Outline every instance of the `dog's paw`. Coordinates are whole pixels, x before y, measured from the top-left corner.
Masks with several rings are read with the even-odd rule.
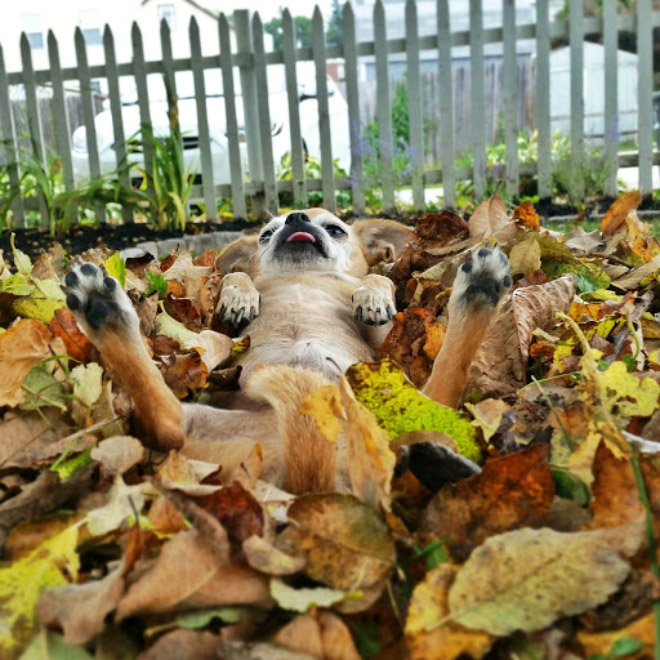
[[[103,270],[93,263],[85,263],[78,265],[74,265],[69,273],[65,277],[67,296],[66,300],[68,306],[80,321],[93,331],[98,331],[107,326],[120,327],[137,327],[139,323],[136,313],[130,300],[116,279],[107,275]]]
[[[505,254],[497,246],[493,248],[482,247],[469,255],[469,260],[460,266],[454,282],[452,297],[456,301],[468,306],[495,308],[510,289],[512,282],[510,273],[511,267]]]
[[[367,325],[384,325],[393,319],[396,313],[391,293],[389,289],[377,288],[367,285],[362,285],[355,290],[352,297],[353,315],[359,321]]]
[[[217,309],[217,314],[222,321],[234,326],[238,326],[243,322],[250,322],[258,316],[260,305],[260,295],[248,276],[242,273],[234,273],[225,276]]]

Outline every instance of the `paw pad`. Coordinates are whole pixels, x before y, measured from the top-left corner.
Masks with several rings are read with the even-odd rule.
[[[468,255],[469,260],[459,268],[454,284],[454,296],[465,304],[492,307],[496,307],[507,292],[513,282],[509,272],[511,267],[506,256],[498,247],[490,248],[483,247]]]

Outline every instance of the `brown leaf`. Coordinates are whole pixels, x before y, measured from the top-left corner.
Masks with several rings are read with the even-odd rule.
[[[194,498],[197,504],[221,522],[231,538],[241,542],[254,535],[262,536],[264,532],[264,526],[265,522],[263,509],[255,497],[238,482],[234,482],[231,486],[222,488],[207,496]]]
[[[92,354],[95,349],[87,337],[80,329],[71,310],[67,307],[63,307],[56,310],[53,318],[49,326],[50,331],[53,337],[59,337],[64,341],[66,354],[84,363],[90,361]]]
[[[292,523],[282,535],[282,539],[289,544],[293,552],[306,556],[308,561],[305,572],[309,577],[337,589],[348,590],[365,589],[376,584],[389,574],[395,560],[395,548],[388,528],[376,512],[353,496],[336,494],[313,494],[297,498],[288,509],[287,516]]]
[[[181,511],[165,496],[161,494],[152,504],[149,510],[148,518],[155,531],[161,534],[174,534],[178,532],[187,530],[189,527]]]
[[[414,588],[405,625],[406,641],[411,660],[453,660],[464,655],[474,658],[481,658],[488,652],[495,641],[494,637],[484,632],[469,629],[452,622],[439,627],[437,623],[449,616],[448,592],[455,578],[456,567],[444,564],[429,572],[423,581]]]
[[[540,231],[540,218],[531,201],[527,200],[514,209],[512,215],[512,219],[518,226],[530,231],[536,232]]]
[[[96,447],[91,451],[91,458],[100,463],[103,471],[107,474],[112,476],[124,473],[142,461],[144,456],[144,448],[140,441],[133,437],[129,436],[114,436],[104,440]]]
[[[39,362],[50,355],[49,349],[50,333],[47,327],[39,321],[28,319],[21,319],[0,336],[0,372],[2,376],[0,383],[0,406],[8,406],[15,407],[25,402],[25,393],[21,386],[29,371]]]
[[[161,637],[147,650],[139,656],[140,660],[180,660],[184,658],[199,660],[217,660],[225,655],[219,656],[222,639],[219,635],[206,631],[179,629],[167,633]]]
[[[614,234],[625,221],[629,213],[637,209],[642,199],[641,190],[626,193],[612,203],[601,221],[600,227],[602,232],[607,236]]]
[[[445,208],[441,213],[431,213],[427,214],[418,220],[416,224],[415,231],[419,238],[427,245],[432,244],[437,247],[453,242],[464,240],[468,237],[469,233],[468,224],[457,214]]]
[[[271,601],[266,580],[239,566],[222,564],[219,558],[204,541],[194,529],[178,534],[165,543],[152,569],[129,587],[128,591],[119,603],[116,616],[117,621],[139,613],[168,612],[183,604],[194,606],[208,606],[232,604],[259,604]]]
[[[208,370],[199,353],[195,352],[175,355],[170,358],[162,358],[162,363],[159,367],[164,378],[167,384],[173,391],[178,398],[185,398],[192,391],[198,390],[204,386],[208,374]]]
[[[567,275],[545,284],[516,289],[511,296],[502,306],[471,366],[466,392],[475,389],[480,389],[484,396],[500,397],[512,393],[525,384],[526,372],[532,333],[537,327],[547,331],[557,323],[555,313],[567,311],[575,293],[575,278],[571,275]]]
[[[293,556],[281,551],[269,543],[260,536],[254,535],[244,541],[242,547],[248,563],[252,567],[261,572],[270,575],[280,576],[293,574],[301,570],[306,565],[306,558],[299,556]]]
[[[64,633],[64,641],[69,644],[86,644],[105,629],[105,617],[115,609],[124,591],[123,571],[120,566],[101,580],[95,580],[82,584],[73,584],[49,589],[43,592],[37,606],[37,614],[42,624],[48,627],[58,626]]]
[[[472,238],[484,238],[492,236],[496,237],[501,241],[506,241],[514,237],[517,233],[516,224],[510,220],[504,203],[499,195],[495,194],[493,196],[485,200],[478,205],[468,222],[469,231]]]
[[[360,660],[360,656],[356,649],[350,632],[346,625],[335,615],[330,612],[316,611],[312,613],[301,614],[277,632],[273,640],[277,644],[293,651],[307,654],[315,658],[321,658],[325,660]]]
[[[474,548],[493,535],[521,527],[539,525],[549,510],[555,493],[553,480],[548,463],[549,448],[545,445],[535,445],[527,449],[501,458],[487,460],[482,472],[457,483],[444,486],[431,500],[422,520],[419,533],[435,538],[448,538],[447,547],[453,558],[460,561],[468,557]]]
[[[641,503],[631,464],[628,459],[617,459],[605,443],[601,442],[597,448],[593,464],[594,483],[592,485],[593,498],[589,506],[594,516],[588,528],[611,528],[642,519],[644,509]],[[656,529],[660,531],[660,456],[654,455],[640,454],[639,459],[650,503],[654,515]]]

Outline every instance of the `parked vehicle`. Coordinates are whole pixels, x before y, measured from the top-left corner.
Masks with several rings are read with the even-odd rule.
[[[206,70],[205,79],[214,179],[215,184],[230,184],[230,172],[225,107],[220,70]],[[297,69],[301,131],[306,154],[317,158],[321,158],[318,106],[313,62],[299,62]],[[268,69],[269,102],[274,161],[276,165],[285,153],[291,150],[288,103],[283,65],[270,65]],[[176,73],[179,117],[187,168],[192,172],[200,172],[200,154],[196,104],[191,71]],[[333,156],[345,170],[350,167],[350,137],[347,105],[333,80],[327,77]],[[136,92],[122,94],[122,117],[129,161],[141,167],[144,163],[140,136],[140,115]],[[111,110],[108,107],[95,117],[101,174],[113,172],[117,166]],[[167,135],[169,131],[168,105],[162,77],[153,75],[148,78],[151,117],[155,136]],[[74,173],[77,182],[89,178],[90,172],[86,130],[84,126],[74,130],[72,141],[72,154]],[[244,175],[248,177],[247,144],[244,129],[243,101],[240,92],[240,79],[236,71],[235,82],[239,135]]]

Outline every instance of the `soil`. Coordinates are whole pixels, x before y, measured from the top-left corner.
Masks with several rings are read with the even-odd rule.
[[[95,226],[75,225],[66,234],[59,236],[52,236],[47,231],[39,229],[15,229],[15,246],[33,258],[50,249],[55,241],[61,243],[66,253],[73,255],[81,253],[91,248],[103,246],[117,250],[124,249],[145,241],[158,241],[166,239],[218,231],[238,231],[259,225],[243,219],[238,219],[215,223],[189,223],[184,233],[180,230],[168,230],[158,231],[143,223],[136,223],[119,225],[109,224],[102,224]],[[0,237],[0,248],[6,256],[11,253],[10,236],[12,232],[1,232]]]

